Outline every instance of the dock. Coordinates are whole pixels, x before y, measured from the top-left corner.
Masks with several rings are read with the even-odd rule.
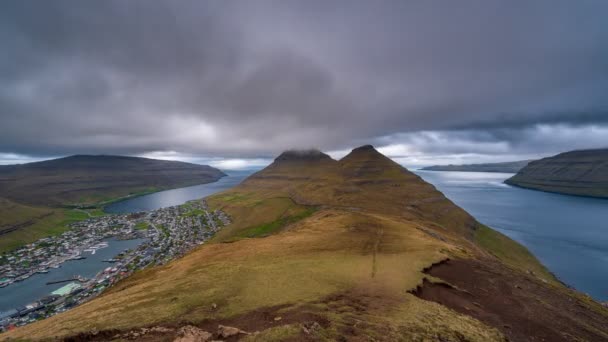
[[[82,283],[88,281],[88,279],[84,277],[80,276],[74,276],[74,277],[67,279],[52,281],[47,282],[46,285],[50,285],[62,283],[69,282],[77,281]]]

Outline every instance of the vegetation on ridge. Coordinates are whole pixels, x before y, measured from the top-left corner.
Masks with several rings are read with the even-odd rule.
[[[365,146],[339,161],[324,158],[279,160],[234,188],[207,199],[211,207],[228,212],[233,222],[217,234],[212,243],[202,245],[189,254],[166,265],[145,270],[121,282],[98,298],[67,312],[16,330],[7,336],[37,338],[72,335],[83,331],[115,329],[127,330],[137,327],[155,325],[215,325],[230,322],[244,328],[249,324],[262,335],[278,339],[293,338],[293,324],[319,323],[314,336],[321,340],[336,340],[341,337],[369,340],[442,340],[503,341],[508,330],[503,324],[490,326],[466,313],[458,313],[443,305],[422,299],[416,293],[423,285],[439,283],[453,291],[449,284],[428,273],[428,269],[449,259],[465,258],[486,261],[502,274],[501,260],[523,278],[541,288],[546,286],[539,278],[517,270],[530,269],[542,277],[541,265],[515,242],[478,224],[472,217],[452,203],[433,187],[371,148]],[[571,299],[563,288],[564,305],[580,305],[584,308],[592,304]],[[566,313],[564,317],[572,326],[579,327],[580,322]],[[606,322],[606,317],[594,311],[595,321],[587,324]],[[466,303],[473,309],[475,293],[470,293]],[[512,279],[496,278],[491,281],[503,284]],[[300,328],[296,337],[304,333]],[[541,305],[531,300],[530,305]]]

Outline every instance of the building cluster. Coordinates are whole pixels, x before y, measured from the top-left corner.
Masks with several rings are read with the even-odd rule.
[[[94,253],[97,249],[107,247],[105,240],[113,238],[124,239],[144,238],[143,242],[135,248],[124,251],[107,261],[109,266],[90,279],[76,275],[73,281],[54,291],[47,296],[25,306],[0,313],[0,331],[25,324],[57,314],[89,300],[116,282],[143,268],[166,263],[185,254],[194,247],[201,244],[214,235],[219,228],[229,223],[228,215],[220,211],[210,211],[203,200],[194,200],[182,205],[158,209],[153,211],[119,215],[111,215],[90,219],[73,224],[70,230],[58,236],[45,238],[8,253],[3,254],[0,258],[0,286],[10,286],[35,274],[49,272],[49,268],[58,268],[65,261],[85,258],[86,252]]]

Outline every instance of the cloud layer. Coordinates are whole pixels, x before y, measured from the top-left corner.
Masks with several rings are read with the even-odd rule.
[[[335,151],[366,142],[373,142],[416,155],[498,154],[520,156],[607,145],[597,135],[608,127],[608,27],[605,23],[608,3],[599,1],[461,1],[453,4],[442,1],[268,1],[254,2],[148,1],[98,1],[80,0],[44,2],[8,0],[0,11],[0,41],[4,42],[0,62],[0,152],[33,155],[57,155],[79,153],[148,154],[175,151],[181,155],[216,157],[266,157],[288,148],[316,147]]]

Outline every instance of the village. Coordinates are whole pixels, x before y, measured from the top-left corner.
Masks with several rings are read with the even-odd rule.
[[[229,217],[223,212],[209,210],[204,200],[194,200],[182,205],[158,209],[153,211],[119,215],[110,215],[89,219],[72,224],[70,230],[58,236],[44,238],[13,251],[0,256],[0,287],[12,286],[38,273],[47,273],[67,261],[84,259],[88,253],[93,254],[98,250],[108,246],[107,239],[142,239],[143,242],[136,247],[122,252],[111,259],[103,260],[110,265],[89,279],[76,274],[72,279],[56,281],[59,283],[67,283],[46,296],[23,307],[14,308],[0,313],[0,332],[60,313],[89,300],[113,284],[137,271],[150,266],[161,265],[181,256],[210,238],[221,227],[229,223]]]

